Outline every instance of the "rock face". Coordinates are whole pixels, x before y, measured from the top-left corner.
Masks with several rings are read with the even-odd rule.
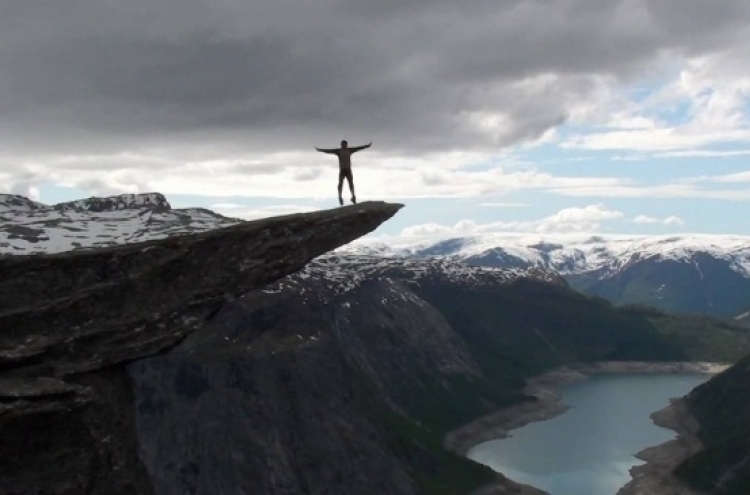
[[[44,209],[46,205],[36,202],[25,197],[18,195],[0,194],[0,213],[4,213],[10,211],[30,211],[40,209]]]
[[[231,494],[416,494],[433,487],[430,483],[455,489],[493,479],[491,471],[440,450],[441,434],[414,423],[412,399],[436,386],[451,387],[450,378],[482,380],[480,369],[461,339],[438,311],[398,280],[391,278],[345,276],[347,269],[319,271],[325,260],[293,277],[251,293],[224,308],[214,320],[167,355],[151,358],[128,366],[135,384],[140,452],[158,493]],[[466,468],[469,476],[459,480],[447,459]],[[393,264],[383,263],[379,272],[397,269]],[[411,430],[425,437],[416,443]]]
[[[159,193],[146,193],[144,194],[125,194],[117,196],[103,198],[95,197],[70,202],[60,203],[53,207],[57,210],[82,210],[96,212],[132,209],[149,209],[170,210],[171,206],[165,197]]]
[[[742,495],[750,493],[750,395],[747,390],[750,379],[750,355],[694,390],[684,399],[689,411],[700,425],[698,435],[703,445],[703,449],[683,462],[676,471],[677,475],[696,489],[720,495]]]
[[[88,251],[42,256],[9,256],[0,259],[0,494],[128,494],[151,493],[151,488],[136,454],[132,389],[124,364],[167,350],[201,327],[230,300],[302,268],[311,259],[370,232],[397,212],[401,205],[381,203],[364,203],[332,210],[248,222],[200,234]]]
[[[469,493],[482,484],[499,481],[490,493],[521,493],[518,486],[443,449],[444,433],[502,406],[531,400],[522,393],[524,378],[563,363],[605,360],[683,360],[682,350],[662,337],[655,323],[636,311],[615,310],[608,303],[579,295],[550,273],[468,267],[443,260],[404,260],[334,254],[315,259],[301,271],[243,297],[224,307],[208,326],[196,332],[168,354],[139,361],[128,366],[135,386],[140,452],[158,495],[189,493],[198,495],[245,494],[410,495],[425,493]]]
[[[750,297],[750,272],[739,263],[728,257],[719,257],[714,253],[698,252],[684,258],[666,258],[656,257],[636,260],[611,274],[596,272],[567,277],[570,284],[585,293],[606,299],[616,304],[638,304],[651,306],[670,313],[734,317],[745,307]]]

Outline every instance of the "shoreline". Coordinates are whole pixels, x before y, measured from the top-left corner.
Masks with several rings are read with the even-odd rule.
[[[504,408],[475,420],[447,434],[443,442],[444,448],[464,457],[472,447],[487,441],[508,437],[509,432],[530,423],[547,420],[566,412],[570,407],[561,403],[561,388],[577,381],[584,380],[595,374],[624,373],[694,373],[715,375],[730,366],[724,363],[698,362],[598,362],[566,365],[527,380],[522,393],[537,399]],[[633,467],[630,472],[633,479],[619,491],[617,495],[649,495],[655,493],[662,495],[699,495],[686,489],[671,473],[673,468],[688,456],[700,450],[700,443],[695,435],[697,424],[690,416],[683,404],[681,409],[678,400],[671,400],[671,406],[650,415],[655,424],[676,431],[679,437],[665,444],[645,449],[635,455],[646,463]],[[518,484],[499,473],[498,482],[474,491],[471,495],[501,495],[513,493],[519,495],[541,495],[547,493],[529,486]],[[668,482],[673,482],[675,491],[669,492],[663,490]],[[659,490],[653,492],[655,485]]]
[[[665,408],[650,415],[654,424],[677,432],[677,437],[659,445],[647,448],[639,452],[634,456],[645,462],[630,469],[632,480],[620,489],[616,495],[649,495],[655,493],[662,495],[701,495],[701,493],[692,489],[672,474],[674,469],[684,460],[700,451],[703,447],[697,435],[700,426],[695,418],[691,415],[683,398],[670,400],[670,405]]]

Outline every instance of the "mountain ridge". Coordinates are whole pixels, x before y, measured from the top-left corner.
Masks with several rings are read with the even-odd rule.
[[[101,198],[95,197],[48,206],[20,196],[0,195],[0,257],[7,255],[40,254],[90,249],[196,233],[239,224],[242,220],[223,216],[203,208],[173,209],[165,197],[159,193],[131,194]]]
[[[557,272],[574,288],[589,295],[604,298],[617,305],[635,304],[652,306],[665,312],[691,314],[707,314],[720,317],[735,317],[747,311],[747,302],[750,298],[750,237],[705,235],[665,236],[595,236],[579,234],[540,236],[528,236],[519,234],[460,237],[435,241],[397,242],[390,244],[364,239],[340,250],[345,251],[412,258],[444,258],[480,266],[529,269],[536,268]]]
[[[737,269],[750,274],[750,236],[699,234],[667,235],[647,236],[576,234],[563,235],[487,234],[487,235],[456,237],[446,239],[411,241],[395,238],[391,242],[363,239],[344,248],[346,250],[415,257],[436,256],[456,257],[463,260],[494,254],[503,255],[531,265],[556,271],[564,275],[581,273],[590,271],[618,269],[634,261],[658,256],[662,259],[686,259],[697,253],[706,253],[733,261]]]

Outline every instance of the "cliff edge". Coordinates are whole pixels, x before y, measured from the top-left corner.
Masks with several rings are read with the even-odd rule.
[[[212,318],[226,302],[303,268],[311,259],[368,233],[395,214],[403,205],[371,202],[330,210],[245,222],[207,232],[94,250],[56,254],[0,257],[0,444],[0,494],[153,493],[148,478],[137,456],[132,389],[124,364],[169,350]]]

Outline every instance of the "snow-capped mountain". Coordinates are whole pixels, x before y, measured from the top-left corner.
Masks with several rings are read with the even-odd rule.
[[[52,253],[73,250],[94,248],[164,238],[168,236],[200,232],[237,223],[241,220],[225,217],[202,208],[173,209],[163,195],[158,193],[143,194],[128,194],[106,198],[91,198],[49,206],[21,196],[0,194],[0,255]]]
[[[371,243],[364,240],[341,249],[351,252],[372,253],[416,257],[442,256],[471,261],[484,265],[517,266],[536,267],[555,271],[563,275],[579,274],[595,271],[614,273],[635,262],[648,259],[682,261],[691,259],[696,254],[707,254],[718,259],[726,260],[738,272],[750,276],[750,237],[706,235],[664,236],[601,236],[563,235],[546,237],[508,234],[466,237],[435,241]]]
[[[564,276],[573,287],[592,295],[603,297],[617,304],[628,303],[643,304],[678,313],[697,313],[735,317],[750,306],[750,237],[701,235],[665,236],[599,236],[569,235],[547,236],[509,235],[486,235],[434,241],[383,243],[368,243],[364,241],[345,248],[351,252],[365,253],[370,252],[417,258],[442,257],[480,266],[518,268],[536,268],[555,271]]]
[[[289,289],[302,289],[309,288],[312,281],[316,288],[339,294],[352,290],[368,280],[384,278],[418,284],[425,282],[447,282],[460,286],[483,287],[502,286],[522,278],[530,278],[552,283],[564,284],[560,276],[551,271],[534,268],[498,268],[469,265],[459,261],[437,258],[423,259],[334,252],[317,258],[310,263],[301,271],[285,278],[264,290],[268,293],[274,293]]]
[[[91,198],[48,206],[21,196],[0,195],[0,255],[53,253],[72,250],[87,249],[157,239],[171,236],[205,231],[234,224],[241,221],[198,208],[172,209],[164,195],[156,193],[134,195],[130,194],[105,198]],[[387,247],[379,249],[367,248],[367,252],[357,253],[355,246],[352,251],[331,253],[316,259],[302,271],[268,288],[267,291],[279,291],[285,288],[298,288],[310,282],[330,293],[341,293],[356,287],[367,280],[375,278],[390,278],[417,283],[426,280],[440,280],[473,286],[503,285],[521,278],[531,278],[560,283],[561,279],[556,273],[535,266],[498,268],[468,265],[460,260],[393,256],[393,250]]]
[[[0,194],[0,214],[9,211],[30,211],[40,209],[49,208],[48,206],[31,200],[23,196],[18,195]]]
[[[148,208],[153,209],[163,209],[170,210],[171,206],[165,197],[159,193],[146,193],[142,194],[124,194],[117,196],[101,198],[95,197],[57,204],[53,208],[59,210],[85,210],[95,212],[119,210]]]
[[[670,312],[735,317],[750,310],[750,237],[695,235],[650,237],[573,235],[535,236],[506,234],[478,236],[419,242],[376,242],[361,240],[318,259],[297,276],[313,276],[341,291],[374,276],[404,279],[419,280],[427,276],[442,276],[454,281],[505,283],[519,278],[528,277],[551,281],[562,275],[572,287],[588,294],[606,298],[616,304],[645,304]],[[162,194],[151,193],[79,200],[50,206],[17,195],[0,195],[0,255],[49,253],[101,247],[205,231],[241,222],[200,208],[173,209]]]

